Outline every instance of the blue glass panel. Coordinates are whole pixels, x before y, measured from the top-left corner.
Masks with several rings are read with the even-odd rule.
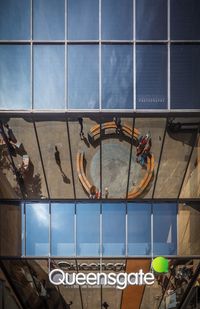
[[[1,45],[0,48],[0,95],[0,109],[27,109],[31,108],[30,95],[30,47],[22,45]]]
[[[0,39],[3,40],[26,40],[30,39],[30,1],[24,0],[4,0],[0,1]]]
[[[64,40],[65,38],[65,0],[34,0],[33,3],[33,35],[34,39],[41,40]]]
[[[64,96],[65,98],[65,67],[64,62],[65,64],[64,45],[35,45],[34,48],[34,109],[64,109],[65,107]]]
[[[99,82],[98,73],[99,69],[98,58],[98,46],[94,45],[69,45],[68,48],[68,107],[72,109],[92,109],[98,108],[99,104]]]
[[[99,32],[99,1],[97,0],[68,0],[68,39],[71,40],[98,40]]]
[[[167,39],[167,1],[165,0],[136,0],[136,39],[145,40],[158,40]]]
[[[126,213],[125,204],[115,204],[109,203],[111,204],[103,204],[102,209],[102,217],[103,251],[103,256],[124,256],[125,254],[125,215]]]
[[[102,0],[102,39],[105,40],[132,40],[133,38],[133,1],[131,0]]]
[[[74,232],[74,211],[75,213],[74,207],[75,209],[74,204],[58,204],[55,203],[51,204],[51,254],[54,256],[73,256],[75,255]]]
[[[76,212],[77,216],[76,227],[77,225],[77,255],[80,256],[99,256],[100,254],[100,205],[98,204],[77,204]]]
[[[128,204],[128,254],[129,256],[134,255],[150,255],[151,253],[151,205],[149,204]]]
[[[26,255],[33,256],[47,256],[49,253],[49,204],[26,204]]]
[[[25,207],[23,203],[21,205],[21,225],[22,233],[21,238],[22,244],[21,249],[22,247],[22,256],[25,255],[25,213],[24,209]]]
[[[102,107],[106,109],[124,109],[133,108],[133,68],[132,45],[103,45],[102,48]]]
[[[138,109],[163,109],[167,108],[167,46],[163,45],[138,45],[136,49],[136,105]]]
[[[200,38],[200,30],[199,32],[200,26],[200,1],[198,0],[178,0],[174,1],[171,1],[170,8],[171,27],[170,25],[171,33],[171,39],[176,40],[199,40]]]
[[[162,204],[154,204],[153,207],[153,254],[156,255],[176,255],[177,253],[177,205],[175,204],[164,204],[160,203]]]
[[[199,85],[200,75],[200,45],[172,45],[171,48],[171,109],[200,109],[200,89]]]

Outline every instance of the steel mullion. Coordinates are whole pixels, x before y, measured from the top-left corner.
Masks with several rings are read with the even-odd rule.
[[[132,135],[131,139],[130,152],[129,162],[128,173],[127,185],[126,194],[126,201],[128,198],[129,187],[130,175],[131,168],[132,154],[133,144],[134,140],[134,136]],[[133,118],[132,121],[132,132],[134,132],[135,124],[135,118]]]

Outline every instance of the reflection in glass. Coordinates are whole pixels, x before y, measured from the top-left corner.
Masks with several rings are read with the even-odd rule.
[[[190,161],[185,178],[181,191],[180,198],[199,198],[200,196],[200,163],[199,165],[200,157],[200,134],[198,134],[198,136]]]
[[[143,40],[162,40],[167,39],[167,1],[165,0],[136,0],[136,39]]]
[[[68,40],[98,40],[99,24],[99,1],[97,0],[75,0],[77,1],[72,0],[68,0]]]
[[[171,1],[170,8],[170,18],[171,22],[170,26],[171,32],[171,39],[176,40],[199,40],[200,38],[200,34],[199,30],[200,26],[200,18],[199,20],[200,12],[200,2],[197,0],[177,0],[175,1]]]
[[[39,204],[26,204],[26,255],[33,256],[47,256],[49,253],[49,204],[43,204],[37,203]]]
[[[7,121],[9,128],[12,132],[12,139],[16,142],[13,146],[13,160],[17,169],[20,173],[23,179],[24,186],[21,186],[21,188],[24,192],[24,194],[27,199],[38,198],[47,198],[48,195],[40,157],[32,119],[28,118],[9,118],[9,121]],[[5,127],[5,131],[8,136],[8,131]],[[19,194],[19,189],[15,191]]]
[[[109,203],[111,204],[103,204],[102,207],[102,228],[103,236],[102,234],[103,240],[103,256],[121,256],[125,255],[125,212],[126,214],[125,204],[119,204],[113,203],[115,204]]]
[[[68,120],[69,135],[72,157],[73,172],[74,176],[76,196],[78,198],[92,198],[91,193],[91,187],[95,186],[97,196],[92,196],[97,198],[99,197],[101,188],[100,187],[100,126],[97,122],[92,120],[89,118],[84,118],[79,117],[75,118],[72,118]],[[97,128],[98,130],[94,132],[93,129]],[[100,123],[100,116],[98,120]]]
[[[33,33],[34,39],[39,40],[64,40],[65,38],[65,0],[34,0],[33,3]]]
[[[64,70],[65,66],[64,46],[60,45],[38,45],[34,47],[34,109],[65,109],[65,86],[65,74]]]
[[[80,256],[96,256],[100,255],[100,205],[98,204],[77,204],[76,212],[77,218],[76,222],[77,230],[77,255]]]
[[[129,196],[135,189],[139,187],[143,189],[140,193],[139,197],[144,198],[151,198],[152,196],[154,185],[155,180],[155,176],[157,171],[160,154],[161,148],[163,141],[164,132],[166,124],[166,119],[162,118],[151,118],[136,118],[134,125],[135,131],[139,130],[138,131],[138,138],[143,137],[148,134],[151,140],[151,145],[149,154],[154,158],[152,161],[152,167],[153,175],[147,174],[149,173],[147,168],[148,164],[146,161],[143,167],[142,160],[142,153],[137,157],[137,144],[133,142],[132,154],[132,158],[130,171],[129,186]],[[145,180],[147,176],[151,177],[148,185]]]
[[[153,251],[154,255],[176,255],[177,253],[177,208],[176,204],[167,204],[162,203],[164,204],[159,203],[161,204],[154,204],[153,207]]]
[[[36,121],[36,127],[38,135],[42,156],[50,194],[51,198],[74,198],[72,176],[69,147],[67,129],[66,123],[65,119],[57,121],[54,114],[53,120],[46,121],[42,117]]]
[[[129,166],[130,154],[132,139],[132,135],[133,119],[129,118],[113,117],[105,117],[101,127],[102,151],[102,160],[101,164],[102,172],[102,194],[103,198],[125,198],[127,191],[128,174]]]
[[[102,0],[102,39],[105,40],[131,40],[133,37],[133,1],[131,0]]]
[[[151,205],[149,204],[128,204],[128,254],[129,256],[134,255],[150,255],[151,253]]]
[[[199,56],[200,52],[200,45],[172,45],[171,48],[171,109],[200,109],[200,101],[199,103],[200,93],[199,81],[200,73],[200,60]]]
[[[186,122],[190,123],[192,120],[189,118],[185,119],[178,118],[174,119],[169,119],[168,121],[166,134],[163,148],[161,158],[158,174],[155,190],[154,197],[157,198],[177,198],[180,190],[184,175],[194,142],[195,142],[197,133],[196,129],[192,128],[187,128]]]
[[[102,45],[102,107],[106,109],[129,109],[133,108],[133,68],[132,45]]]
[[[69,45],[68,48],[68,108],[73,109],[94,109],[98,108],[99,102],[99,80],[98,73],[99,69],[98,58],[98,45]]]
[[[52,203],[51,206],[51,255],[56,256],[74,256],[75,254],[74,235],[74,204],[64,204]]]
[[[0,78],[1,82],[0,101],[0,109],[10,109],[12,110],[17,109],[28,109],[31,107],[30,98],[30,47],[23,45],[0,45]]]
[[[30,39],[30,3],[32,2],[25,0],[8,0],[4,1],[0,1],[0,40],[26,40]]]
[[[136,103],[138,109],[163,109],[167,108],[167,46],[163,45],[137,45],[136,48]]]

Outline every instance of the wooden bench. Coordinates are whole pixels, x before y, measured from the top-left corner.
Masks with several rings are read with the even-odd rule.
[[[92,186],[88,180],[85,174],[84,167],[84,152],[78,152],[77,154],[77,158],[76,162],[78,177],[82,185],[87,193],[90,194],[90,190]]]
[[[144,177],[141,181],[138,186],[134,187],[128,194],[128,199],[132,199],[137,197],[146,189],[150,182],[153,176],[154,168],[154,157],[151,153],[151,157],[148,157],[147,160],[147,169]]]
[[[117,128],[117,127],[114,121],[109,122],[103,123],[100,127],[100,124],[93,126],[90,130],[88,134],[88,138],[90,141],[94,141],[100,137],[100,135],[101,131],[104,135],[106,130],[112,129],[116,130]],[[123,133],[127,135],[131,138],[133,137],[133,138],[137,139],[139,135],[139,133],[138,129],[134,128],[134,131],[132,131],[132,127],[131,129],[127,124],[123,124],[121,127]]]

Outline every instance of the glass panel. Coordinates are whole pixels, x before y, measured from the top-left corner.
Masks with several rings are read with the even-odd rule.
[[[85,285],[81,287],[82,300],[84,309],[96,309],[101,308],[101,289],[98,285],[92,286]],[[78,260],[78,265],[83,264],[83,265],[89,265],[88,269],[87,270],[87,266],[85,267],[86,269],[79,269],[79,272],[87,274],[92,272],[93,273],[98,273],[100,272],[100,268],[95,265],[100,265],[100,260],[85,260],[81,259],[83,260]],[[95,267],[94,268],[90,266],[92,265]]]
[[[132,133],[133,121],[131,118],[109,117],[105,117],[101,120],[103,121],[101,128],[102,152],[102,194],[103,198],[125,198],[127,193],[128,172],[129,166],[131,145],[132,141]]]
[[[54,256],[73,256],[75,255],[74,234],[74,204],[69,204],[63,203],[65,204],[52,203],[51,206],[51,254]]]
[[[98,73],[99,69],[98,58],[98,45],[69,45],[68,48],[68,107],[71,109],[94,109],[98,108],[99,104],[99,80]]]
[[[164,132],[166,124],[166,119],[160,118],[135,118],[135,126],[134,130],[136,137],[133,144],[131,165],[129,183],[129,189],[128,198],[131,199],[139,197],[146,198],[151,198],[153,192],[155,177],[157,171],[161,148],[163,141]]]
[[[136,204],[130,203],[132,204],[128,204],[128,256],[135,255],[150,255],[151,253],[151,205],[149,204]]]
[[[101,205],[92,203],[93,204],[77,204],[76,212],[77,216],[76,224],[77,228],[77,255],[80,256],[99,256],[100,254],[100,206]]]
[[[159,203],[161,204],[154,204],[153,207],[153,254],[156,255],[176,255],[177,253],[177,208],[176,204],[164,204]]]
[[[102,304],[104,304],[104,307],[102,305],[102,308],[110,308],[120,309],[121,307],[121,299],[123,291],[115,287],[111,286],[102,286]],[[117,274],[119,273],[123,273],[125,270],[125,263],[126,261],[122,259],[113,259],[115,260],[109,259],[110,260],[103,259],[102,262],[102,264],[108,265],[107,268],[108,270],[104,269],[106,270],[103,269],[103,272],[108,274],[112,272]],[[111,267],[112,264],[115,267]],[[108,305],[108,307],[105,306]]]
[[[60,45],[38,45],[34,47],[34,109],[65,109],[65,71],[64,73],[65,65],[65,47]]]
[[[190,126],[190,122],[193,120],[189,118],[173,118],[168,120],[167,130],[165,138],[159,170],[157,180],[154,196],[156,198],[177,198],[180,190],[184,175],[193,145],[196,139],[197,130]]]
[[[22,252],[21,251],[21,224],[22,226],[21,217],[21,208],[20,204],[1,204],[0,207],[0,233],[1,237],[0,246],[0,256],[21,256]]]
[[[199,198],[200,196],[200,134],[198,134],[198,138],[196,142],[188,168],[183,185],[180,196],[180,198]]]
[[[126,211],[125,204],[115,204],[117,203],[111,204],[103,204],[102,207],[102,230],[103,236],[102,234],[103,240],[103,256],[121,256],[125,255],[125,217]]]
[[[105,40],[132,40],[133,36],[133,1],[131,0],[102,0],[102,39]]]
[[[65,38],[65,0],[34,0],[33,3],[33,33],[34,39],[39,40],[64,40]]]
[[[200,251],[199,232],[200,212],[199,205],[193,205],[189,203],[185,204],[181,204],[179,205],[178,226],[178,237],[179,235],[178,243],[178,247],[179,251],[178,254],[182,256],[199,255]]]
[[[72,286],[74,287],[61,285],[59,287],[60,296],[61,295],[65,303],[66,304],[62,306],[64,306],[68,309],[68,308],[73,309],[71,308],[77,309],[82,308],[81,301],[81,297],[80,293],[81,291],[78,286]],[[51,269],[55,268],[59,268],[68,273],[71,274],[75,272],[77,272],[77,262],[74,260],[68,259],[56,260],[52,260],[51,258]],[[71,270],[69,266],[69,264],[71,266]],[[71,307],[72,304],[72,308],[69,307]],[[60,263],[61,261],[61,265]]]
[[[45,256],[49,255],[49,204],[43,204],[37,203],[39,204],[26,204],[26,255],[33,256]]]
[[[70,158],[69,145],[67,127],[65,119],[56,120],[56,116],[54,114],[53,118],[49,119],[48,121],[44,119],[44,117],[37,118],[36,125],[40,146],[41,151],[46,175],[51,198],[74,198],[73,184],[72,177],[72,170]]]
[[[167,1],[165,0],[136,0],[136,39],[143,40],[162,40],[167,39]]]
[[[5,118],[4,126],[4,130],[10,140],[10,144],[12,148],[13,159],[16,167],[20,176],[21,182],[21,188],[26,198],[30,199],[35,198],[47,198],[47,190],[40,157],[36,138],[33,124],[32,119],[28,118]]]
[[[167,108],[167,45],[137,45],[136,48],[136,104],[138,109],[163,109]]]
[[[8,0],[4,1],[0,1],[0,40],[26,40],[30,39],[30,1],[24,0]]]
[[[99,32],[99,1],[97,0],[75,0],[77,1],[72,0],[68,0],[68,39],[71,40],[98,40]]]
[[[1,82],[0,103],[0,109],[10,109],[12,110],[17,109],[27,109],[31,108],[30,97],[30,47],[23,45],[0,45],[0,78]]]
[[[199,79],[200,75],[200,60],[199,56],[200,52],[200,45],[172,45],[171,48],[171,109],[200,109],[200,105],[199,101],[200,95]]]
[[[170,8],[170,13],[171,23],[170,27],[171,31],[171,39],[176,40],[199,40],[200,38],[199,27],[200,29],[200,22],[199,18],[200,14],[200,2],[197,0],[178,0],[174,1],[171,1]]]
[[[68,120],[69,133],[72,157],[73,169],[75,185],[76,197],[78,198],[82,198],[99,199],[100,195],[100,155],[100,124],[89,118],[72,118]],[[100,122],[100,116],[99,119]]]
[[[131,45],[102,45],[102,107],[106,109],[133,109],[133,50]]]

